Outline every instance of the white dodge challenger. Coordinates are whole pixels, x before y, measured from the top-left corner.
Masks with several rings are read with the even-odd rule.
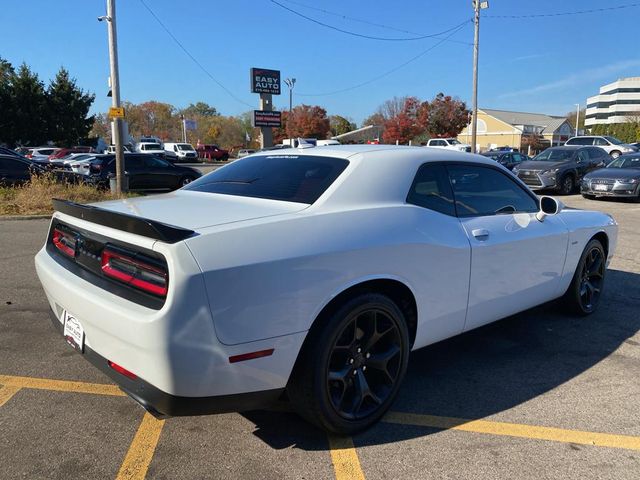
[[[258,409],[285,395],[304,418],[332,432],[352,433],[374,424],[392,404],[405,374],[409,352],[557,298],[575,314],[588,315],[597,308],[617,236],[617,224],[608,214],[565,208],[552,197],[538,197],[498,163],[480,156],[437,149],[377,145],[290,149],[251,155],[208,174],[173,193],[86,205],[57,200],[46,243],[34,261],[51,309],[53,322],[69,343],[149,411],[162,417]]]

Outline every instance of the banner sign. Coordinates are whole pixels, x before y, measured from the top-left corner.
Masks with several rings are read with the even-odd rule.
[[[265,111],[253,110],[253,116],[252,123],[254,127],[268,127],[281,128],[281,112],[277,111]]]
[[[197,129],[197,122],[194,120],[188,120],[186,119],[184,120],[185,130],[192,130],[192,131]]]
[[[281,91],[280,80],[280,71],[260,68],[250,68],[251,86],[251,93],[262,93],[276,95],[280,95]]]

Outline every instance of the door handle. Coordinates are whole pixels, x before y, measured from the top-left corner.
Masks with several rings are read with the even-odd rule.
[[[476,239],[481,240],[485,240],[487,239],[489,235],[489,231],[485,229],[474,229],[473,231],[472,229],[472,234]]]

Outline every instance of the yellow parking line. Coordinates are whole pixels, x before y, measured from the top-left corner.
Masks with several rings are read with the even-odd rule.
[[[329,434],[328,437],[332,461],[335,473],[336,480],[364,480],[365,477],[361,467],[359,459],[351,437],[341,437]]]
[[[129,480],[144,479],[152,459],[165,421],[156,419],[148,413],[145,413],[141,423],[118,473],[116,480]]]
[[[407,425],[414,425],[448,430],[447,429],[478,433],[525,438],[586,445],[633,450],[640,450],[640,437],[564,429],[493,421],[477,420],[395,412],[390,412],[383,418],[383,422]]]
[[[5,385],[0,385],[0,407],[9,401],[21,388],[13,386]]]
[[[0,375],[0,384],[11,387],[35,389],[80,393],[117,396],[126,396],[116,385],[90,383],[73,381],[57,380],[40,378],[16,376]]]

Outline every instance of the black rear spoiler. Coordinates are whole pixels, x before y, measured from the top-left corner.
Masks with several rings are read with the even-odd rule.
[[[97,224],[132,233],[142,236],[163,241],[167,243],[176,243],[193,235],[195,232],[191,230],[173,226],[160,222],[123,213],[115,212],[93,206],[80,204],[65,200],[59,199],[53,199],[53,206],[56,211]]]

